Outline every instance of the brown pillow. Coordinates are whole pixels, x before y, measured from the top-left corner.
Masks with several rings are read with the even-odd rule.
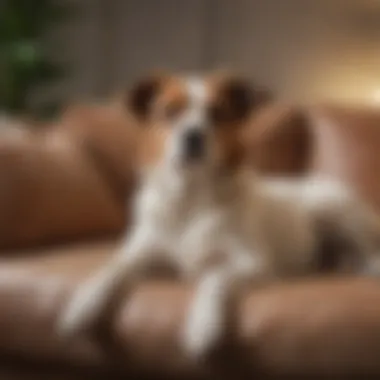
[[[0,132],[0,248],[10,248],[29,247],[35,245],[94,235],[113,233],[120,231],[124,224],[125,214],[124,210],[116,200],[109,185],[91,161],[78,140],[61,128],[52,127],[43,132],[35,132],[18,130],[12,133],[12,129]]]
[[[340,179],[350,185],[379,211],[380,211],[380,134],[380,112],[377,108],[365,107],[331,106],[315,106],[311,111],[311,117],[313,136],[313,154],[311,162],[311,170],[318,173],[327,174]]]
[[[302,110],[285,104],[271,103],[253,116],[249,127],[246,131],[244,137],[244,142],[247,153],[247,158],[252,165],[258,170],[263,173],[273,175],[296,175],[302,173],[306,170],[308,163],[308,157],[310,153],[310,133],[307,120]]]

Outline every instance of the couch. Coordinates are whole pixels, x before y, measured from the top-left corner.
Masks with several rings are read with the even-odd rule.
[[[179,331],[192,290],[177,282],[153,280],[142,284],[118,309],[109,321],[107,334],[99,334],[99,341],[79,336],[71,342],[64,342],[57,337],[54,328],[59,312],[77,284],[98,267],[111,255],[120,235],[128,228],[130,196],[135,186],[133,171],[133,153],[137,138],[131,120],[118,103],[98,105],[82,105],[68,109],[56,122],[46,125],[2,127],[0,135],[0,379],[94,379],[138,377],[143,378],[278,378],[283,376],[325,378],[380,376],[380,284],[375,279],[332,275],[327,271],[317,276],[251,291],[240,303],[230,339],[214,361],[191,363],[182,355],[178,344]],[[274,102],[253,117],[245,141],[247,161],[264,174],[297,176],[318,173],[335,176],[352,186],[380,212],[380,109],[366,107],[350,107],[330,104],[300,107]]]

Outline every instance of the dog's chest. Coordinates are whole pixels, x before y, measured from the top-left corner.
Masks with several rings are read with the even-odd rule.
[[[188,233],[192,230],[198,230],[197,226],[210,223],[213,215],[217,213],[221,215],[223,210],[206,192],[190,192],[178,193],[165,191],[165,188],[155,187],[145,189],[138,201],[138,208],[137,210],[138,216],[142,222],[153,224],[163,233],[178,238],[184,234]]]
[[[140,223],[152,225],[157,234],[157,238],[164,244],[164,248],[171,257],[187,273],[201,271],[204,266],[220,261],[224,257],[223,242],[227,231],[231,232],[236,226],[231,208],[220,204],[206,192],[199,192],[174,193],[166,192],[159,188],[152,187],[145,189],[139,200],[138,214]]]

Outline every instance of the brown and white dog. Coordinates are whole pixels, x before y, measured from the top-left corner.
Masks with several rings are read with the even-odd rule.
[[[117,254],[110,262],[77,290],[60,320],[60,330],[65,334],[77,333],[93,327],[123,286],[133,287],[148,268],[160,262],[173,268],[183,280],[193,282],[196,286],[195,294],[183,331],[183,349],[193,357],[201,357],[209,352],[224,333],[227,302],[244,285],[311,272],[322,232],[346,241],[363,259],[363,266],[354,269],[364,271],[376,257],[377,217],[342,185],[325,179],[276,180],[264,179],[245,169],[242,164],[243,152],[241,137],[250,115],[266,101],[261,92],[242,80],[231,76],[212,75],[203,77],[163,76],[149,78],[138,83],[130,93],[128,107],[140,121],[143,144],[138,161],[142,183],[135,202],[134,225]]]

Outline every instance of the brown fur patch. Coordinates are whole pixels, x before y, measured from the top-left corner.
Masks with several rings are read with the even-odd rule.
[[[181,111],[183,111],[188,104],[188,100],[185,88],[181,82],[178,78],[173,78],[168,80],[165,86],[164,86],[155,103],[155,108],[152,117],[158,117],[162,123],[166,123],[169,124],[172,118],[179,115]]]
[[[138,163],[139,167],[146,168],[154,166],[163,156],[165,151],[167,138],[169,137],[171,132],[169,128],[159,123],[157,123],[149,127],[141,132],[140,139],[140,147],[138,157]]]
[[[153,103],[152,113],[143,127],[140,132],[139,164],[143,167],[150,167],[157,163],[161,159],[164,154],[167,139],[170,135],[171,131],[171,124],[172,118],[179,114],[186,106],[187,102],[187,94],[179,78],[167,78],[156,98]]]

